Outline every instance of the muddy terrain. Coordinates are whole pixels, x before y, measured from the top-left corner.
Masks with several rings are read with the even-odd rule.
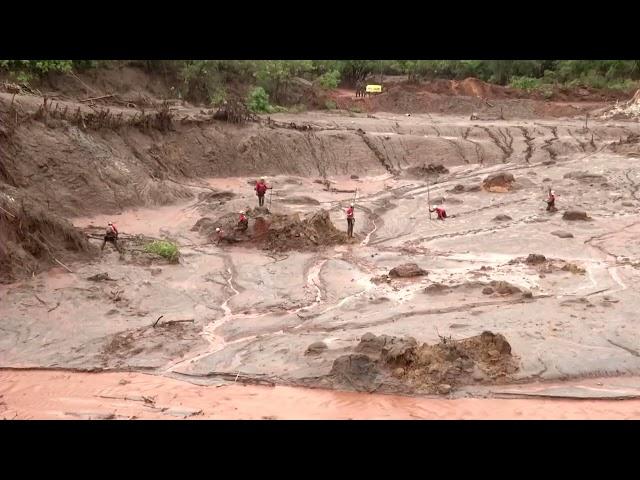
[[[0,367],[7,369],[60,369],[78,371],[137,371],[204,384],[224,381],[414,395],[470,396],[517,383],[640,374],[640,330],[635,325],[640,279],[640,192],[640,127],[634,119],[590,118],[586,127],[584,117],[480,119],[434,113],[423,114],[315,112],[266,116],[245,125],[229,125],[198,109],[176,109],[165,126],[157,115],[141,127],[136,109],[113,109],[121,120],[86,118],[96,110],[68,99],[43,108],[42,97],[0,93],[2,115],[0,177],[0,331]],[[180,260],[175,264],[141,250],[150,239],[168,239],[180,245]],[[250,227],[231,242],[216,243],[216,225],[232,230],[239,210],[246,210]],[[122,256],[109,245],[100,253],[100,235],[109,220],[121,229]],[[264,209],[258,209],[252,183],[262,174],[271,186]],[[345,208],[355,202],[355,238],[346,238]],[[449,218],[439,222],[428,204],[445,206]],[[545,211],[548,189],[555,190],[557,212]]]

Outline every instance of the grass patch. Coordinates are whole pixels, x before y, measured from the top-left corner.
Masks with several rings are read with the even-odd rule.
[[[179,256],[179,251],[177,245],[171,242],[167,241],[154,241],[144,246],[144,251],[148,253],[153,253],[158,255],[172,262],[177,263]]]

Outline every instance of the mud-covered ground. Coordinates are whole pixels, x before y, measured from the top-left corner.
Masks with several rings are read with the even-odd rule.
[[[419,344],[461,340],[490,331],[505,337],[515,367],[495,376],[470,364],[464,382],[441,381],[425,392],[468,396],[467,386],[640,373],[640,329],[636,324],[640,278],[639,215],[640,168],[637,153],[637,123],[598,123],[578,137],[583,121],[500,122],[478,127],[463,119],[396,116],[387,120],[393,128],[368,134],[372,137],[398,137],[403,132],[436,132],[440,141],[459,151],[459,161],[446,161],[425,151],[426,163],[444,163],[449,172],[426,178],[410,168],[421,165],[372,147],[386,169],[349,168],[350,156],[341,157],[345,174],[326,175],[330,189],[317,174],[268,176],[274,188],[268,201],[273,214],[309,214],[325,208],[338,229],[345,230],[344,208],[356,197],[355,239],[347,243],[302,251],[266,251],[253,244],[215,245],[211,238],[191,229],[201,217],[217,218],[257,204],[248,177],[211,178],[189,187],[190,200],[169,206],[123,210],[119,213],[72,218],[77,227],[101,226],[112,219],[123,233],[173,239],[180,245],[181,261],[173,265],[138,253],[133,243],[123,240],[126,253],[121,257],[108,245],[103,255],[88,262],[69,263],[72,273],[59,266],[27,280],[0,287],[0,366],[7,368],[52,368],[90,370],[137,370],[205,383],[220,380],[390,392],[384,375],[375,376],[365,387],[336,376],[335,359],[355,353],[365,334],[411,337]],[[483,178],[495,172],[509,172],[516,178],[509,192],[490,192],[481,187]],[[483,131],[500,152],[484,162],[468,130]],[[394,266],[413,262],[427,274],[407,278],[385,277]],[[445,205],[449,218],[442,223],[427,213],[428,201]],[[549,187],[556,191],[558,212],[547,213],[543,201]],[[586,210],[588,221],[563,219],[566,209]],[[360,118],[354,127],[370,131],[381,119]],[[309,121],[329,123],[331,115],[309,114]],[[515,140],[508,132],[524,129],[526,134]],[[108,280],[88,280],[99,273],[108,273]],[[544,255],[544,259],[526,261],[530,254]],[[336,122],[357,122],[339,117]]]

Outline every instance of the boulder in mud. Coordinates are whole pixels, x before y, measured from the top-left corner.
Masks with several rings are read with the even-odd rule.
[[[630,201],[624,201],[620,204],[623,206],[627,207],[631,207],[635,206],[634,202]]]
[[[433,175],[448,174],[449,170],[441,164],[435,164],[431,163],[426,165],[411,167],[406,170],[406,174],[410,176],[419,178],[426,177]]]
[[[494,293],[494,289],[488,286],[482,289],[482,293],[486,295],[490,295]]]
[[[320,341],[312,343],[308,346],[305,352],[305,355],[317,355],[323,352],[328,349],[328,347],[324,342]]]
[[[557,231],[552,231],[551,234],[560,238],[572,238],[574,237],[572,233],[566,231],[560,230],[555,230]]]
[[[515,179],[512,173],[504,172],[499,172],[488,176],[483,180],[482,184],[482,188],[490,192],[494,192],[503,193],[512,190]]]
[[[512,220],[512,217],[509,216],[504,214],[500,214],[493,218],[493,221],[501,222],[506,221]]]
[[[393,268],[389,272],[389,276],[397,278],[399,277],[404,278],[420,276],[427,275],[428,272],[424,270],[414,263],[406,263]]]
[[[522,291],[517,287],[508,282],[504,281],[490,281],[490,287],[494,289],[498,294],[503,295],[509,295]]]
[[[571,209],[564,212],[562,219],[566,220],[571,221],[586,221],[590,220],[590,218],[587,213],[587,212],[580,210],[575,209]]]
[[[334,360],[330,374],[336,383],[344,388],[351,388],[357,391],[372,391],[380,384],[379,375],[379,370],[375,360],[364,354],[359,353],[343,355]]]
[[[529,254],[525,261],[527,264],[531,264],[533,265],[543,263],[547,260],[545,256],[540,254]]]
[[[359,176],[354,174],[350,176],[350,179],[355,180],[359,179]]]
[[[442,294],[451,288],[441,283],[432,283],[432,284],[426,287],[425,289],[425,293],[432,294]]]
[[[452,386],[448,384],[439,384],[437,388],[438,393],[442,395],[445,395],[450,393],[452,389]]]

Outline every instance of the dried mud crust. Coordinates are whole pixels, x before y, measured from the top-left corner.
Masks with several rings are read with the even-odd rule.
[[[502,335],[486,331],[480,335],[459,340],[441,337],[440,343],[432,345],[424,344],[420,345],[413,337],[398,337],[366,333],[352,352],[339,357],[334,361],[330,374],[321,382],[333,388],[360,391],[378,391],[388,393],[425,394],[446,394],[459,386],[480,383],[498,383],[507,382],[510,376],[518,371],[518,362],[512,355],[511,346]]]

